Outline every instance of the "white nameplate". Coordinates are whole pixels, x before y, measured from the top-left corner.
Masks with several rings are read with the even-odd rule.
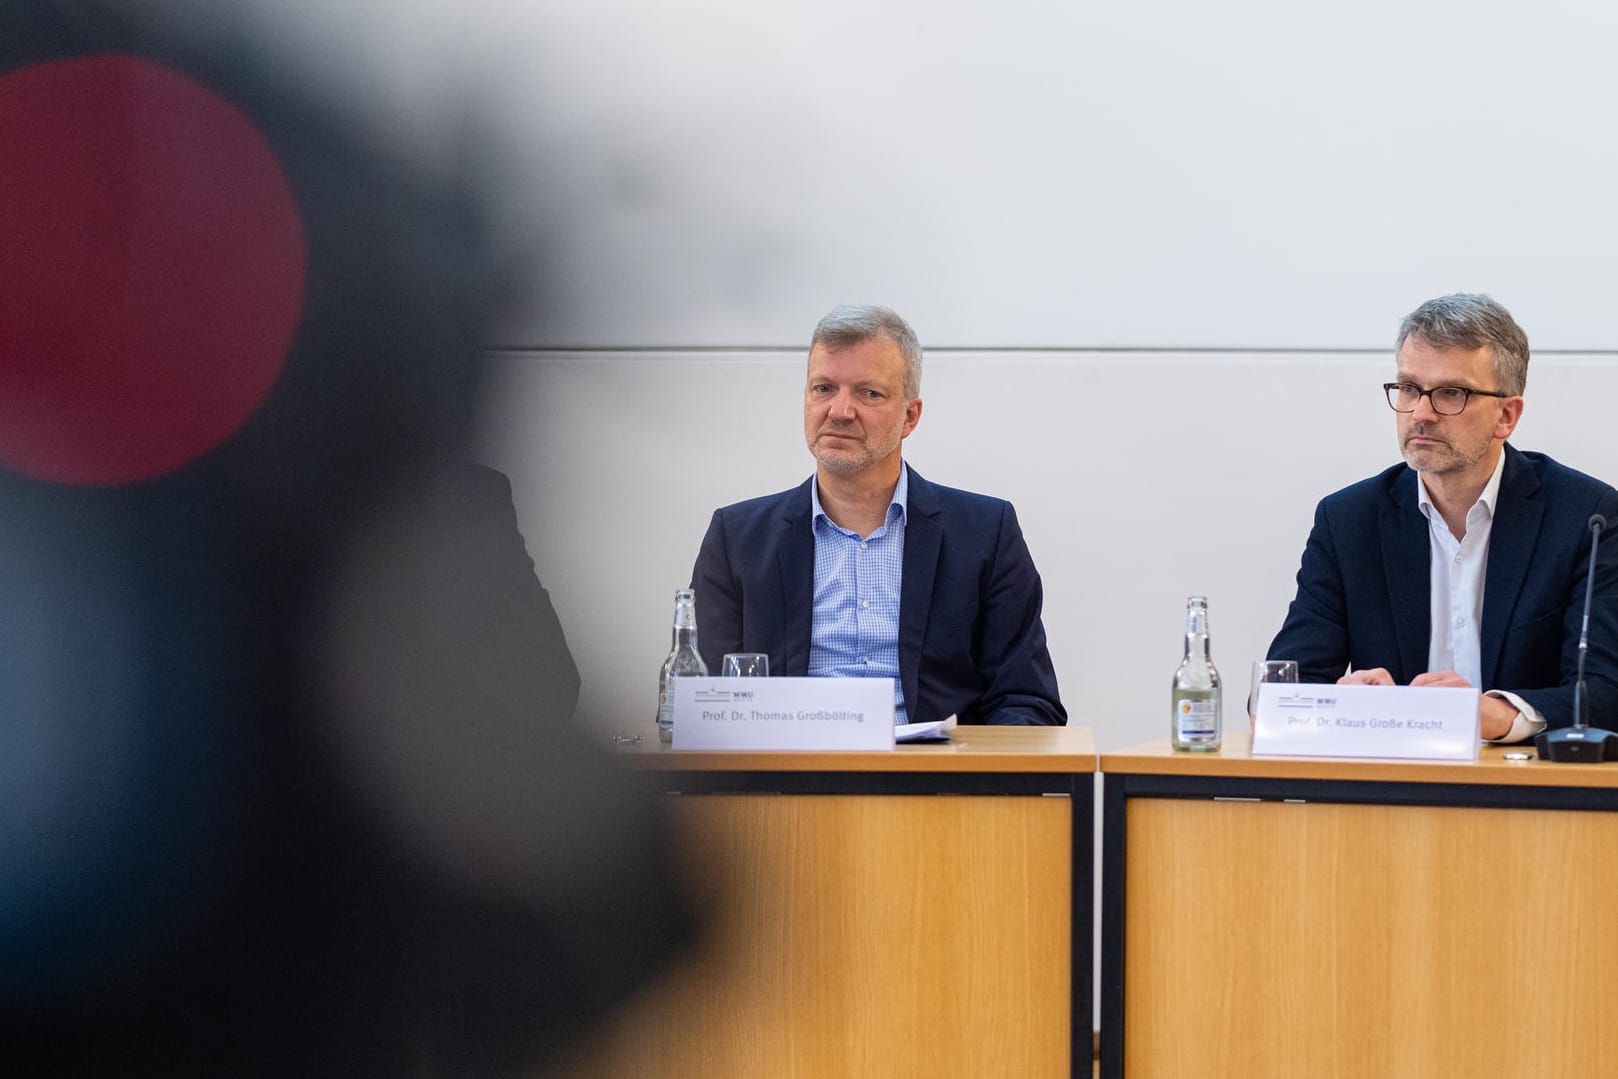
[[[1266,683],[1260,684],[1252,748],[1253,754],[1334,757],[1366,757],[1461,761],[1478,759],[1480,737],[1478,691],[1470,688]]]
[[[753,677],[685,677],[674,680],[673,743],[674,749],[795,750],[891,750],[894,745],[894,680],[889,678]]]

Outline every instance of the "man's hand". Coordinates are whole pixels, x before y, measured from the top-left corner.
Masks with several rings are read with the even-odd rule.
[[[1412,687],[1420,687],[1424,686],[1433,687],[1471,688],[1471,684],[1456,671],[1442,671],[1424,673],[1417,676],[1410,683]]]
[[[1480,729],[1481,737],[1487,740],[1497,739],[1505,736],[1513,726],[1519,709],[1509,701],[1501,697],[1485,695],[1480,698]]]
[[[1480,734],[1483,739],[1490,740],[1502,737],[1510,731],[1519,710],[1510,702],[1500,697],[1482,696],[1480,700]],[[1470,683],[1455,671],[1425,673],[1413,679],[1410,685],[1470,688]]]
[[[1487,741],[1505,736],[1510,731],[1519,710],[1504,697],[1480,696],[1480,736]],[[1471,684],[1456,671],[1426,672],[1415,677],[1410,684],[1414,687],[1427,686],[1469,688]],[[1385,667],[1353,671],[1338,679],[1338,684],[1395,685],[1394,681]]]

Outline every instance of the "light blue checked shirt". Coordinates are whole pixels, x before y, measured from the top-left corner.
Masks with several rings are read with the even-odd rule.
[[[865,538],[834,523],[825,515],[818,497],[818,481],[811,485],[812,526],[815,543],[814,596],[808,674],[817,677],[889,677],[894,679],[896,724],[908,722],[899,676],[898,639],[909,466],[903,465],[884,523]]]

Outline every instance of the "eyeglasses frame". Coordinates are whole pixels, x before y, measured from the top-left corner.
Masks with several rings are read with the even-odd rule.
[[[1385,397],[1391,409],[1400,414],[1407,415],[1415,411],[1416,406],[1412,406],[1409,410],[1400,409],[1394,402],[1393,392],[1399,387],[1407,385],[1414,387],[1419,391],[1416,403],[1418,407],[1422,397],[1426,397],[1435,414],[1443,416],[1460,415],[1464,412],[1472,397],[1477,396],[1505,399],[1518,395],[1495,391],[1489,391],[1459,386],[1444,385],[1423,389],[1415,384],[1401,381],[1393,381],[1382,384]],[[1461,408],[1457,411],[1452,413],[1443,412],[1438,409],[1432,395],[1439,390],[1458,390],[1465,394]]]

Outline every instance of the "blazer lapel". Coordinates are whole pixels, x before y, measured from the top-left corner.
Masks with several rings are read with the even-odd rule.
[[[1426,672],[1430,634],[1431,553],[1428,523],[1417,505],[1416,474],[1407,468],[1398,475],[1389,492],[1391,499],[1380,515],[1380,539],[1397,651],[1402,670],[1392,672],[1397,682],[1406,683],[1416,674]]]
[[[912,469],[909,475],[900,604],[900,622],[898,644],[901,687],[909,719],[916,722],[919,678],[919,662],[929,615],[935,575],[943,534],[941,509],[930,485]]]
[[[1526,580],[1541,528],[1544,506],[1538,497],[1539,479],[1511,447],[1506,446],[1506,459],[1491,529],[1485,576],[1483,616],[1480,638],[1482,689],[1491,688],[1505,644],[1506,630]]]
[[[783,620],[783,638],[780,674],[786,676],[807,676],[813,609],[814,547],[811,514],[810,486],[814,481],[812,476],[789,500],[779,519],[780,532],[777,552]]]

